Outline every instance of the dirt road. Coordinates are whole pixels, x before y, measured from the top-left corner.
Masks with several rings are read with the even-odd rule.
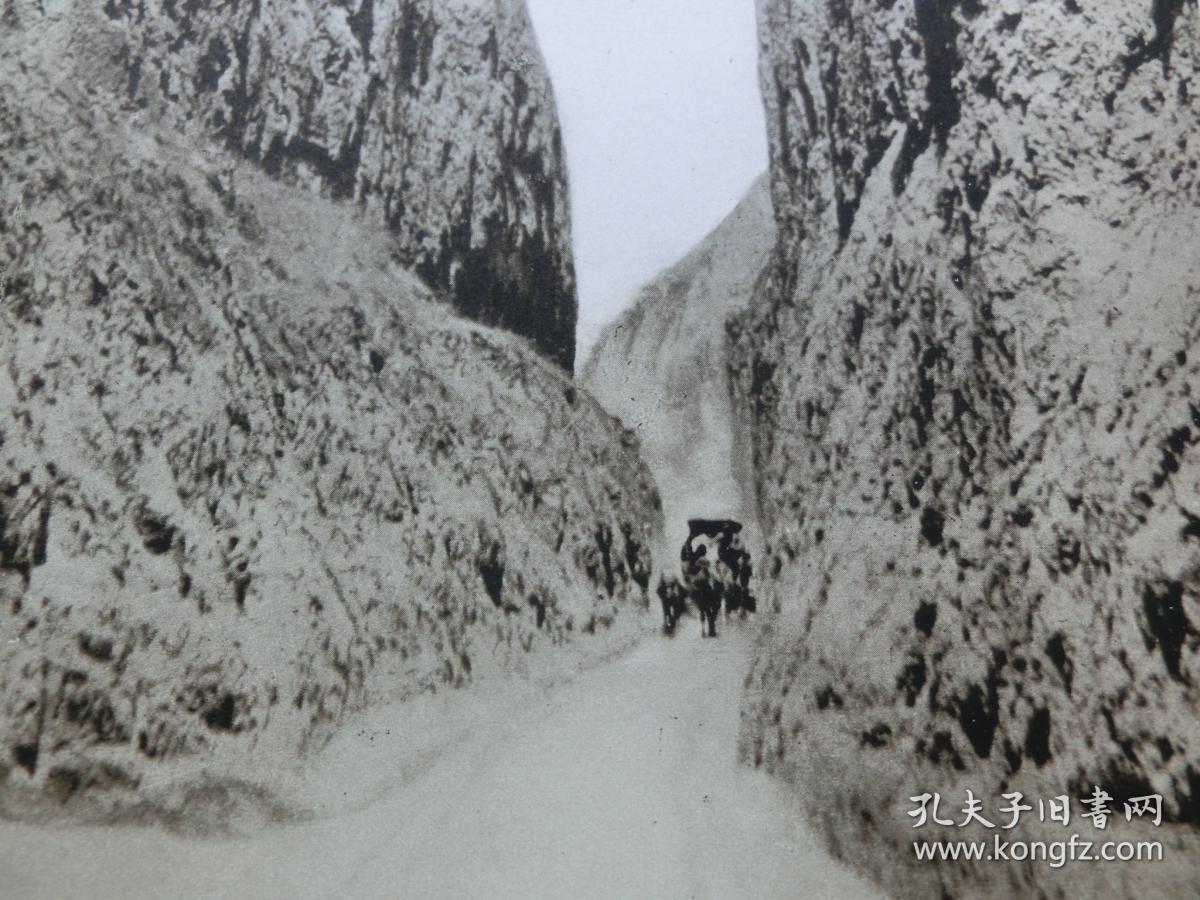
[[[194,840],[146,829],[75,829],[53,832],[0,823],[0,866],[5,897],[72,898],[192,897],[315,898],[479,897],[826,898],[849,900],[880,895],[824,854],[775,783],[735,763],[739,689],[749,650],[749,627],[730,626],[715,640],[700,640],[694,619],[686,619],[675,639],[650,638],[626,656],[578,677],[574,682],[481,724],[478,732],[432,760],[416,778],[354,811],[237,840]],[[345,752],[338,764],[351,779],[359,762]]]

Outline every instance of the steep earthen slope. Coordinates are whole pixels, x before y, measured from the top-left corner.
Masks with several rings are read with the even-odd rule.
[[[1200,198],[1197,76],[1200,20],[1195,4],[1180,0],[996,2],[760,0],[763,84],[771,133],[771,179],[780,237],[769,285],[737,330],[739,404],[753,415],[757,492],[784,614],[760,652],[745,710],[742,754],[797,783],[831,843],[902,891],[1031,892],[1107,879],[1106,889],[1135,893],[1141,877],[1169,880],[1171,866],[1187,870],[1163,890],[1195,895],[1196,866],[1172,842],[1193,843],[1200,816],[1200,449]],[[969,787],[991,804],[1013,787],[1032,797],[1090,795],[1095,784],[1121,799],[1156,792],[1164,795],[1168,865],[1135,874],[1133,867],[1067,867],[1063,883],[1050,888],[1047,865],[923,866],[908,872],[911,796],[937,790],[959,809]]]
[[[687,256],[646,285],[630,309],[606,329],[583,368],[582,383],[604,407],[637,433],[663,500],[669,549],[677,549],[687,535],[686,518],[696,516],[734,517],[749,523],[755,517],[742,492],[750,473],[740,464],[749,458],[730,400],[726,319],[746,309],[774,242],[775,233],[768,185],[764,175],[731,214]]]
[[[181,821],[200,808],[217,824],[247,794],[269,804],[274,781],[366,707],[505,674],[537,671],[549,654],[571,658],[583,644],[600,648],[645,605],[644,559],[660,513],[634,440],[523,339],[459,319],[394,258],[394,237],[368,214],[274,180],[193,129],[174,132],[145,121],[104,88],[88,90],[21,63],[13,53],[0,66],[0,224],[0,361],[0,807],[17,814],[36,796],[81,815],[106,814],[131,802]]]
[[[25,34],[21,53],[52,64],[67,80],[110,88],[144,111],[144,117],[193,124],[282,180],[354,202],[395,233],[397,257],[436,288],[449,291],[463,315],[531,337],[542,352],[571,372],[574,355],[576,301],[564,156],[552,94],[523,0],[353,0],[335,3],[234,0],[217,4],[119,0],[53,4],[20,0],[6,5],[5,28]]]

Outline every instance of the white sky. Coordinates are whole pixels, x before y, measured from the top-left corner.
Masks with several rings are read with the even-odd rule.
[[[602,327],[628,305],[638,287],[686,253],[734,207],[767,163],[765,126],[757,74],[757,42],[754,0],[527,0],[552,78],[565,140],[571,188],[575,257],[579,286],[579,361],[583,360]]]

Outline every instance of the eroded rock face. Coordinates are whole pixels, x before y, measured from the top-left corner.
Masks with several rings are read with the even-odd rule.
[[[106,817],[125,800],[187,814],[193,774],[213,797],[221,780],[248,779],[247,793],[271,797],[272,779],[322,744],[358,710],[506,673],[542,671],[540,661],[586,644],[609,647],[613,628],[644,608],[649,535],[659,524],[658,502],[632,437],[523,340],[458,318],[394,257],[395,240],[373,215],[273,180],[193,127],[178,133],[136,118],[103,88],[91,90],[22,65],[13,53],[0,68],[0,266],[4,285],[0,337],[0,810],[20,811],[23,797],[39,794]]]
[[[564,157],[552,94],[523,0],[355,0],[333,3],[238,0],[221,4],[118,0],[82,3],[10,5],[9,25],[36,37],[32,51],[81,84],[104,84],[150,115],[195,124],[275,177],[337,199],[352,199],[395,233],[397,257],[435,288],[448,291],[463,315],[531,337],[542,352],[570,371],[573,363],[576,302]]]
[[[726,320],[747,308],[774,243],[775,231],[766,177],[760,178],[735,210],[688,255],[647,284],[629,310],[605,330],[583,368],[581,381],[606,409],[638,434],[644,455],[662,495],[668,539],[664,559],[674,570],[679,548],[688,535],[688,517],[730,517],[751,524],[755,518],[742,489],[749,483],[748,456],[744,430],[736,419],[730,398]]]
[[[899,2],[761,0],[762,78],[771,135],[771,178],[780,236],[770,282],[737,332],[739,404],[753,415],[757,491],[783,615],[759,654],[745,711],[742,755],[802,784],[815,819],[837,849],[915,894],[973,876],[962,868],[929,866],[898,876],[911,856],[907,797],[926,791],[992,796],[1021,784],[1027,796],[1088,795],[1097,784],[1119,799],[1154,791],[1164,795],[1173,840],[1189,841],[1200,818],[1200,656],[1200,335],[1197,74],[1200,22],[1195,4],[1180,2]],[[1043,865],[986,875],[999,894],[1053,874]],[[1133,890],[1132,874],[1107,870],[1113,887]]]

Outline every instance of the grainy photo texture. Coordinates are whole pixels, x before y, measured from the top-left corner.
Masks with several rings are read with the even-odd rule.
[[[1200,882],[1200,8],[1181,0],[2,0],[0,29],[0,896],[16,898],[1195,898]]]

